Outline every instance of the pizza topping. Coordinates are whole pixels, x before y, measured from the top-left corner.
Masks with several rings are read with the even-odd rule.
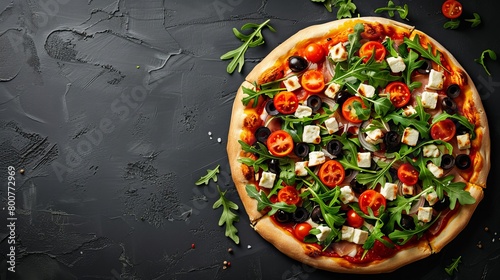
[[[309,232],[312,228],[313,227],[309,224],[305,222],[303,222],[295,225],[294,230],[295,231],[293,231],[296,238],[302,241],[306,238],[307,235],[309,235]]]
[[[444,80],[444,76],[442,72],[437,71],[433,69],[430,70],[428,84],[426,85],[426,89],[439,90],[441,90],[443,87]]]
[[[457,135],[456,140],[457,138],[457,144],[459,149],[461,150],[465,150],[470,148],[471,146],[470,138],[468,133],[461,135]]]
[[[303,88],[309,92],[313,93],[317,93],[321,92],[324,88],[325,85],[323,73],[321,71],[315,70],[307,70],[301,77],[301,84]]]
[[[288,58],[288,65],[291,71],[296,72],[301,72],[307,68],[308,67],[308,63],[306,59],[300,56],[292,56]]]
[[[292,76],[288,78],[284,81],[284,84],[287,90],[291,92],[292,91],[294,91],[300,88],[301,88],[301,83],[300,85],[299,78],[296,76]]]
[[[452,84],[448,86],[446,90],[446,95],[450,98],[456,98],[460,95],[461,91],[460,86],[456,84]]]
[[[282,130],[278,130],[270,134],[267,141],[267,146],[269,150],[270,153],[275,156],[282,157],[286,156],[292,152],[293,150],[294,145],[292,137],[287,132]]]
[[[450,141],[455,135],[456,131],[456,127],[454,123],[451,119],[444,119],[446,120],[439,121],[432,125],[431,130],[431,137],[434,139],[438,139],[444,141]]]
[[[442,12],[444,16],[450,19],[454,19],[459,18],[462,13],[462,4],[459,2],[455,0],[448,0],[443,3],[442,8]]]
[[[306,47],[304,52],[305,58],[309,61],[313,63],[317,63],[322,62],[325,58],[326,55],[322,46],[316,43],[311,43]]]
[[[348,56],[347,50],[346,49],[342,42],[339,42],[330,49],[329,54],[330,59],[334,62],[342,62],[346,60],[347,60]]]
[[[278,93],[278,94],[274,96],[274,106],[278,112],[282,113],[283,114],[293,114],[297,109],[299,105],[298,99],[296,95],[292,92],[288,91],[283,91]]]
[[[468,169],[471,165],[472,163],[469,155],[465,154],[458,154],[455,159],[455,163],[456,167],[462,170],[464,170]]]
[[[458,106],[456,102],[452,99],[448,97],[444,97],[441,103],[441,107],[446,113],[450,114],[454,114],[457,112],[458,108]]]

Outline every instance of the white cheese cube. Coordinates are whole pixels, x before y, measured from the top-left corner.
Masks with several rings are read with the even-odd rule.
[[[405,107],[402,112],[402,115],[408,117],[413,115],[417,113],[416,109],[411,105],[409,105]]]
[[[356,244],[360,244],[360,245],[364,244],[368,237],[368,232],[363,230],[358,229],[354,229],[353,237],[352,238],[352,242],[354,242]]]
[[[357,201],[357,199],[355,195],[350,186],[347,185],[341,188],[340,189],[340,195],[339,197],[342,202],[342,203],[346,204]]]
[[[302,136],[302,141],[306,143],[309,143],[318,144],[321,142],[320,131],[320,127],[315,125],[305,125],[304,128]]]
[[[291,92],[300,88],[301,86],[298,76],[292,76],[290,77],[284,81],[284,84],[287,90]]]
[[[314,228],[315,228],[319,226],[319,224],[318,224],[313,221],[312,220],[310,217],[309,219],[305,221],[307,223],[311,225],[313,229]]]
[[[418,212],[418,220],[423,222],[426,223],[431,221],[432,220],[433,208],[431,207],[419,207]]]
[[[384,134],[381,129],[377,128],[372,130],[369,130],[373,125],[371,124],[366,127],[368,130],[367,132],[366,130],[366,134],[365,141],[369,143],[375,145],[383,142],[383,138]]]
[[[468,133],[461,135],[457,135],[456,137],[457,141],[457,145],[460,150],[463,150],[468,149],[471,147],[471,143],[469,133]]]
[[[383,184],[385,185],[381,188],[380,192],[386,199],[391,201],[397,198],[398,186],[397,184],[387,182],[387,183]]]
[[[299,118],[308,117],[312,115],[312,108],[308,106],[304,105],[298,105],[298,106],[294,114],[295,117]]]
[[[414,186],[404,184],[403,182],[402,185],[402,194],[405,195],[414,196],[415,194],[415,190]]]
[[[424,108],[431,109],[435,109],[437,104],[438,98],[438,93],[436,92],[424,91],[422,94],[422,98],[421,100],[423,109]]]
[[[339,91],[341,87],[339,84],[335,83],[332,83],[328,85],[328,86],[325,90],[325,95],[333,99]]]
[[[416,146],[419,136],[419,131],[410,127],[405,127],[401,141],[401,142],[410,146]]]
[[[330,49],[329,54],[333,62],[341,62],[346,60],[348,56],[347,50],[346,49],[344,45],[340,42],[339,42]]]
[[[369,168],[371,165],[371,152],[358,152],[357,155],[357,161],[358,167],[365,168]]]
[[[444,170],[440,167],[436,166],[434,163],[430,162],[427,165],[427,167],[432,174],[437,178],[441,178],[444,174]]]
[[[301,161],[299,162],[295,162],[295,172],[296,176],[307,176],[308,174],[306,169],[304,168],[308,166],[308,161]]]
[[[341,229],[341,239],[347,241],[352,242],[354,233],[354,228],[352,227],[347,226],[343,225]]]
[[[272,189],[274,186],[274,182],[276,178],[276,174],[275,173],[263,171],[262,174],[262,176],[259,182],[259,186],[265,188]]]
[[[429,193],[425,196],[425,198],[428,202],[430,206],[434,205],[439,199],[437,193],[434,191],[433,191]]]
[[[309,159],[308,166],[316,166],[321,164],[325,162],[326,160],[325,154],[321,151],[314,151],[309,153]]]
[[[361,83],[358,88],[357,91],[359,94],[363,96],[368,98],[372,98],[375,94],[375,87],[374,87],[370,85]]]
[[[324,123],[327,129],[329,134],[332,134],[338,131],[339,130],[339,126],[338,122],[335,117],[330,117],[332,118],[326,119]]]
[[[402,57],[398,56],[399,57],[388,57],[386,60],[390,68],[393,73],[398,73],[403,71],[406,69],[406,65]]]
[[[440,154],[440,152],[437,146],[433,144],[430,144],[423,147],[423,156],[426,157],[438,157]]]
[[[441,90],[443,88],[444,78],[443,72],[440,72],[433,69],[432,68],[429,74],[428,84],[426,86],[427,89],[437,90]]]
[[[327,236],[330,234],[331,230],[331,228],[327,226],[323,225],[321,225],[316,228],[322,231],[318,234],[316,234],[316,237],[320,242],[326,240]]]

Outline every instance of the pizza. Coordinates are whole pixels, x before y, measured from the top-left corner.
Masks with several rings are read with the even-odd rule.
[[[438,252],[458,235],[471,218],[476,207],[483,197],[490,165],[490,142],[487,118],[477,90],[469,76],[453,56],[437,41],[411,26],[383,18],[362,17],[335,21],[303,29],[275,48],[250,72],[236,94],[230,123],[227,148],[232,177],[251,224],[257,233],[289,257],[313,267],[340,273],[375,273],[388,272]]]

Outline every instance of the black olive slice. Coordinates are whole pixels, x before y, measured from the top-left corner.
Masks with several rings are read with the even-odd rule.
[[[451,115],[456,113],[458,108],[456,103],[453,99],[449,97],[445,97],[442,101],[442,108],[446,113],[451,114]]]
[[[324,222],[324,219],[322,215],[320,206],[318,205],[316,205],[311,212],[311,218],[313,222],[320,224]]]
[[[309,153],[310,149],[308,144],[304,142],[300,142],[296,144],[294,148],[294,152],[298,157],[302,158],[306,157]]]
[[[360,183],[355,179],[353,179],[350,183],[350,188],[351,186],[352,190],[358,194],[360,194],[367,190],[367,187],[364,185]]]
[[[455,165],[455,159],[452,155],[448,154],[444,154],[442,157],[441,161],[441,165],[440,165],[444,170],[448,170],[454,167]]]
[[[447,87],[446,92],[447,96],[451,98],[455,98],[459,96],[461,92],[460,86],[456,84],[451,84],[451,85]]]
[[[400,224],[403,229],[408,230],[414,230],[415,228],[415,224],[414,220],[412,216],[406,214],[402,214],[401,217]]]
[[[264,144],[266,144],[268,138],[271,133],[270,129],[266,127],[260,127],[256,130],[255,134],[256,140]]]
[[[273,173],[278,174],[280,172],[279,161],[275,159],[272,159],[268,161],[268,171]]]
[[[274,104],[274,103],[273,99],[269,99],[271,100],[268,100],[265,106],[265,109],[268,114],[272,116],[275,116],[279,114],[279,112],[276,108]]]
[[[292,213],[289,213],[282,210],[278,210],[274,215],[274,216],[276,220],[277,221],[281,223],[287,223],[292,221]]]
[[[387,152],[391,153],[394,152],[398,151],[401,145],[401,136],[395,131],[391,130],[386,133],[384,137],[384,144],[385,142]]]
[[[319,111],[319,110],[322,106],[322,102],[321,98],[317,95],[312,95],[307,98],[306,104],[311,108],[313,113],[315,113]]]
[[[352,96],[348,91],[344,90],[340,91],[335,95],[334,101],[340,105],[342,105],[348,98]]]
[[[292,56],[288,58],[288,60],[289,68],[294,72],[300,72],[304,70],[308,67],[308,61],[304,58],[300,56]]]
[[[334,156],[338,156],[340,155],[342,151],[343,145],[339,140],[332,140],[328,142],[326,148],[328,153],[329,153]]]
[[[308,211],[303,207],[297,207],[297,208],[293,214],[292,217],[294,222],[299,223],[304,222],[309,219],[310,215]]]
[[[417,72],[421,74],[429,74],[432,68],[432,62],[430,60],[424,59],[424,63],[417,69]]]
[[[469,155],[465,154],[460,154],[456,156],[455,160],[455,164],[459,169],[464,170],[468,169],[471,165],[472,163],[470,158]]]
[[[448,208],[450,204],[450,200],[449,200],[448,196],[444,195],[442,199],[438,201],[432,206],[434,210],[438,211],[442,211]]]

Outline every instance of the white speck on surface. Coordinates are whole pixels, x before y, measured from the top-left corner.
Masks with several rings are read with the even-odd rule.
[[[250,245],[248,245],[247,248],[250,249],[253,247]]]
[[[222,139],[220,137],[217,139],[218,143],[221,143],[222,141]]]
[[[212,134],[211,130],[210,132],[209,130],[208,135],[211,136]]]

